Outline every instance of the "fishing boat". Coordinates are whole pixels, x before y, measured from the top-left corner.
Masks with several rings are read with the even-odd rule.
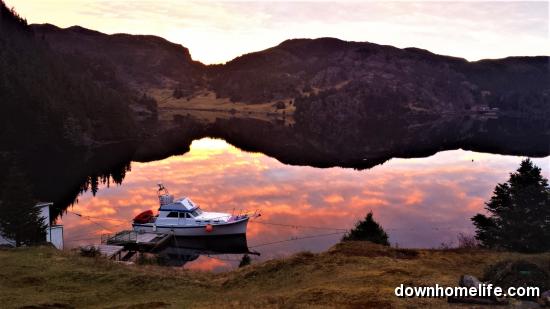
[[[132,224],[134,231],[138,232],[161,233],[169,233],[178,236],[208,236],[231,235],[245,234],[248,222],[251,217],[260,216],[259,212],[252,215],[244,214],[233,215],[228,213],[216,212],[208,212],[204,211],[196,204],[187,197],[174,200],[174,196],[169,194],[167,189],[159,183],[158,196],[160,207],[156,216],[151,209],[137,215],[134,219]]]

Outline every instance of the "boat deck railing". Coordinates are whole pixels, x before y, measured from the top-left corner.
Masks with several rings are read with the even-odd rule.
[[[138,241],[137,240],[138,236],[136,231],[122,231],[112,234],[105,234],[101,235],[101,243],[104,244],[130,243],[134,243]]]

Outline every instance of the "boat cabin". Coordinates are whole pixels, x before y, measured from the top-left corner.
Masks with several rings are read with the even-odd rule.
[[[158,216],[155,221],[157,225],[200,225],[225,222],[229,219],[230,215],[222,213],[206,213],[201,210],[199,206],[195,204],[192,200],[186,197],[174,201],[172,195],[160,195],[159,199],[161,203]]]
[[[169,203],[161,203],[159,210],[159,218],[163,217],[168,218],[194,218],[199,216],[202,214],[202,210],[188,198],[184,198],[174,201],[172,195],[170,198]]]

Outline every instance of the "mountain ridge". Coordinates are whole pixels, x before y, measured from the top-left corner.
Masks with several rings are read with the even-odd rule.
[[[172,106],[184,109],[196,100],[201,100],[211,92],[217,100],[253,105],[261,103],[286,110],[292,105],[294,119],[313,132],[321,132],[322,123],[331,123],[331,127],[349,127],[349,123],[359,123],[367,119],[396,118],[422,114],[437,115],[469,113],[490,107],[512,116],[525,117],[545,117],[550,115],[550,77],[548,66],[550,57],[544,56],[527,57],[515,56],[499,59],[486,59],[472,62],[462,58],[436,54],[424,49],[413,47],[404,49],[367,42],[356,42],[327,37],[315,39],[289,39],[267,49],[242,55],[224,64],[206,65],[194,60],[186,47],[153,35],[107,34],[77,26],[62,29],[53,25],[44,24],[29,26],[39,39],[44,41],[56,52],[78,58],[92,68],[94,78],[107,84],[117,80],[137,94],[153,95],[158,103],[170,98]],[[206,102],[204,108],[215,105]]]
[[[459,56],[455,56],[436,53],[424,48],[414,46],[410,46],[401,48],[388,44],[375,43],[368,41],[349,41],[334,37],[318,37],[316,38],[296,38],[286,39],[274,46],[258,51],[248,52],[228,60],[224,62],[208,64],[203,63],[199,60],[192,59],[193,61],[198,62],[206,66],[220,66],[247,55],[253,54],[294,43],[297,42],[320,41],[338,41],[344,43],[355,43],[359,44],[366,43],[386,47],[391,47],[396,49],[412,51],[431,55],[473,63],[489,61],[495,61],[518,58],[531,58],[550,57],[550,55],[538,55],[530,56],[512,55],[500,58],[483,58],[476,60],[469,60]],[[35,29],[38,28],[64,30],[110,36],[118,36],[141,37],[156,39],[158,39],[167,43],[180,46],[189,51],[189,49],[180,43],[173,42],[161,36],[146,34],[131,34],[123,32],[119,32],[110,34],[78,25],[69,26],[64,28],[50,23],[33,23],[28,26]]]
[[[56,50],[62,53],[77,53],[89,61],[101,63],[103,67],[114,68],[114,73],[133,88],[146,93],[155,88],[170,89],[176,98],[181,98],[181,106],[208,91],[215,93],[216,98],[226,98],[231,101],[252,104],[281,101],[285,104],[296,104],[296,109],[301,118],[318,116],[319,111],[312,113],[314,109],[329,105],[330,112],[323,113],[330,118],[338,108],[340,117],[350,117],[370,115],[384,117],[390,114],[463,112],[483,106],[490,106],[518,114],[550,114],[550,76],[549,71],[550,56],[514,56],[498,59],[486,59],[471,61],[457,57],[437,54],[417,47],[400,48],[367,42],[346,41],[329,37],[313,39],[302,38],[286,40],[268,49],[241,55],[223,64],[206,65],[192,59],[187,48],[160,37],[149,35],[107,34],[77,26],[62,29],[52,25],[31,25],[32,29],[40,35]],[[326,100],[338,101],[337,105]]]

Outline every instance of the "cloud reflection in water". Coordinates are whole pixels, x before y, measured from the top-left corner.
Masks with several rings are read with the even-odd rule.
[[[441,152],[428,158],[406,159],[393,159],[381,165],[362,171],[340,168],[321,169],[302,166],[289,166],[262,154],[244,152],[220,140],[206,138],[192,142],[190,152],[180,156],[173,156],[163,160],[145,163],[132,163],[132,170],[127,175],[122,186],[101,188],[94,198],[88,191],[70,211],[93,217],[108,218],[112,220],[83,219],[68,212],[60,221],[64,224],[67,246],[73,246],[99,240],[100,234],[130,228],[130,220],[141,211],[148,209],[157,210],[156,183],[162,181],[175,197],[188,196],[208,211],[261,210],[263,215],[259,220],[286,224],[348,228],[372,210],[376,218],[388,232],[392,244],[396,243],[403,247],[437,247],[443,242],[455,241],[459,232],[470,234],[474,231],[469,218],[483,209],[483,202],[488,200],[495,185],[508,179],[508,174],[516,169],[522,158],[458,150]],[[301,236],[323,234],[331,232],[311,229],[273,226],[250,222],[247,235],[249,246]],[[340,236],[334,235],[288,242],[260,247],[261,259],[272,258],[303,250],[316,251],[325,250],[338,241]],[[230,262],[200,258],[195,263],[197,269],[208,270],[217,269]],[[548,157],[533,161],[543,169],[543,174],[548,178]]]

